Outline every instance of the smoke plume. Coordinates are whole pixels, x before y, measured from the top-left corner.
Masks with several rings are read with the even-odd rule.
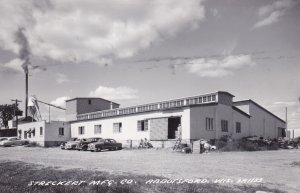
[[[30,57],[31,51],[30,53],[30,48],[26,35],[24,34],[25,28],[19,28],[17,32],[16,33],[16,41],[19,45],[20,47],[19,52],[19,56],[22,61],[23,61],[22,66],[23,69],[25,73],[28,73],[28,67],[30,64]]]

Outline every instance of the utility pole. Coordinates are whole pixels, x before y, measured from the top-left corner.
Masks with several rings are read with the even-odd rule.
[[[288,131],[287,133],[288,130],[288,107],[285,108],[285,113],[286,127],[286,138],[287,136]],[[289,137],[290,137],[290,136],[289,135]]]
[[[16,117],[16,129],[18,133],[18,113],[16,113],[16,109],[14,109],[14,114]],[[16,108],[18,107],[18,103],[21,102],[23,102],[17,99],[12,99],[11,101],[15,102]]]

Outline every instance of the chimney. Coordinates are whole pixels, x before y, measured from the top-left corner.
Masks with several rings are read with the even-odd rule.
[[[110,109],[113,109],[113,104],[114,103],[110,102]]]
[[[26,97],[25,102],[25,117],[29,116],[28,115],[28,72],[26,72],[25,75],[25,96],[26,94],[25,99]]]

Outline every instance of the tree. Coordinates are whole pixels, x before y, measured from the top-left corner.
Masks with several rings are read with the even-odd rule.
[[[19,112],[20,111],[18,107],[17,108],[16,104],[3,104],[5,105],[0,105],[0,112],[1,126],[8,127],[8,121],[13,119],[13,118],[15,114],[15,112]]]

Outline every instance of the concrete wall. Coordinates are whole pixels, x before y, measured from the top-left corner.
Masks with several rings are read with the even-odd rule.
[[[240,138],[250,136],[250,129],[251,131],[250,122],[251,118],[244,115],[237,111],[233,110],[233,124],[232,137],[235,138]],[[236,122],[240,122],[241,124],[241,133],[236,133]]]
[[[233,96],[228,93],[220,92],[218,92],[218,103],[220,104],[229,105],[227,106],[232,106],[232,100]]]
[[[217,105],[213,105],[215,106],[205,106],[191,107],[190,112],[190,138],[195,140],[196,139],[212,139],[216,137],[216,115]],[[206,130],[206,118],[213,118],[213,130]]]
[[[112,102],[108,101],[98,98],[100,99],[95,98],[97,99],[92,98],[90,99],[79,99],[81,98],[77,99],[77,112],[78,114],[82,114],[92,112],[98,111],[111,109],[111,103]],[[113,104],[112,108],[117,108],[119,105],[115,103],[112,103]],[[88,103],[89,100],[91,100],[91,104]]]
[[[30,139],[27,134],[27,140],[29,140],[31,142],[36,142],[38,145],[43,146],[45,145],[45,121],[41,121],[39,122],[34,122],[26,123],[18,125],[18,129],[22,131],[21,134],[21,139],[25,139],[24,136],[24,131],[29,131],[31,129],[35,129],[35,136],[31,136]],[[40,128],[42,128],[43,132],[41,136],[40,134]]]
[[[279,119],[256,104],[250,101],[242,101],[244,102],[239,102],[236,104],[238,108],[244,111],[249,113],[251,117],[250,126],[250,130],[249,135],[254,136],[264,137],[267,138],[277,138],[278,136],[278,127],[282,128],[286,128],[286,126],[284,122],[283,122]]]
[[[182,139],[189,139],[190,135],[190,117],[189,108],[184,109],[177,109],[162,111],[158,111],[124,116],[105,118],[106,119],[93,120],[89,121],[75,122],[71,123],[71,136],[73,137],[84,138],[93,137],[97,136],[105,138],[113,138],[121,142],[125,142],[129,140],[133,140],[138,141],[145,138],[150,139],[150,134],[151,126],[155,118],[164,118],[181,116],[182,134]],[[138,131],[137,122],[141,120],[146,120],[146,119],[150,120],[149,123],[149,127],[148,131]],[[117,123],[122,122],[122,133],[113,133],[113,123]],[[102,125],[102,134],[94,134],[94,125]],[[83,135],[79,135],[78,130],[80,126],[85,126],[85,132]]]
[[[51,121],[50,123],[46,123],[45,132],[45,146],[54,146],[58,145],[62,142],[64,141],[68,141],[71,137],[70,125],[68,123],[61,121]],[[59,135],[59,128],[64,128],[64,135]]]
[[[239,138],[249,136],[250,124],[250,118],[231,108],[231,106],[220,104],[212,106],[205,106],[191,107],[191,139],[212,139],[219,138],[224,135],[230,135],[234,138]],[[206,130],[206,118],[213,118],[213,130]],[[223,132],[221,129],[221,120],[228,120],[228,132]],[[236,133],[236,122],[241,122],[241,133]]]
[[[70,139],[70,127],[68,123],[60,121],[51,121],[50,123],[46,123],[46,121],[42,121],[38,122],[33,122],[22,124],[20,124],[18,129],[22,131],[21,138],[21,139],[25,139],[24,136],[24,131],[28,131],[34,129],[35,129],[35,136],[31,135],[30,139],[28,135],[27,134],[27,139],[31,142],[36,142],[38,145],[43,146],[52,146],[59,145],[62,141],[66,141]],[[59,127],[63,127],[64,129],[64,136],[60,136],[59,133]],[[42,135],[40,133],[40,128],[44,129],[43,130]]]
[[[69,100],[71,101],[66,101],[66,121],[70,121],[75,120],[77,119],[76,115],[77,117],[77,100]]]
[[[277,118],[268,113],[267,112],[256,105],[250,102],[251,127],[251,135],[262,136],[262,137],[271,138],[277,138],[278,136],[278,127],[285,128],[286,128],[285,123],[284,123]]]
[[[78,99],[70,100],[66,101],[66,120],[69,121],[73,121],[77,119],[77,117],[75,117],[79,114],[83,114],[98,111],[111,109],[111,107],[114,109],[119,107],[119,104],[113,103],[112,103],[109,101],[99,98],[76,98]],[[90,99],[91,103],[89,105],[89,101]]]

